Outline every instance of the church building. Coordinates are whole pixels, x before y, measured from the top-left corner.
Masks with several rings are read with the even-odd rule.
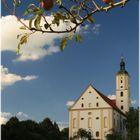
[[[93,138],[97,140],[106,140],[106,138],[107,134],[111,134],[113,132],[118,132],[123,135],[124,139],[125,140],[127,136],[127,132],[125,126],[126,114],[129,110],[130,104],[130,78],[129,74],[126,70],[125,67],[125,63],[122,57],[121,59],[120,66],[120,70],[117,72],[116,77],[116,99],[114,100],[110,99],[102,93],[95,88],[94,86],[90,85],[88,86],[82,94],[74,103],[74,104],[69,107],[69,138],[73,137],[78,134],[77,133],[80,128],[85,129],[90,132]]]

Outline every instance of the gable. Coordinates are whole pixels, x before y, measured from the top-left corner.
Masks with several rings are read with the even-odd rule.
[[[111,107],[100,95],[90,84],[88,87],[79,98],[75,101],[74,105],[70,108],[70,110],[73,109],[81,109],[96,108],[106,108]],[[98,107],[97,105],[98,103]]]

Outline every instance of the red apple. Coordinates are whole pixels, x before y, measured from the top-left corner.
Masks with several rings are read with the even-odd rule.
[[[54,4],[53,0],[42,0],[40,4],[42,5],[40,6],[46,10],[51,10]]]
[[[112,3],[112,0],[101,0],[106,4]]]

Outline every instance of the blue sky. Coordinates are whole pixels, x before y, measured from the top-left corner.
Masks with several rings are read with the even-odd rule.
[[[58,47],[58,38],[55,38],[51,43],[55,45],[55,52],[45,55],[40,58],[35,60],[17,61],[13,61],[18,57],[13,50],[3,49],[1,55],[2,59],[1,64],[3,68],[7,68],[9,73],[21,76],[21,80],[10,85],[5,87],[2,91],[1,97],[2,101],[2,112],[9,112],[14,115],[18,112],[23,112],[28,114],[29,118],[40,121],[46,117],[49,117],[53,120],[60,122],[68,122],[68,113],[66,105],[67,101],[76,100],[90,83],[97,89],[106,95],[115,94],[115,78],[116,74],[119,69],[119,66],[121,54],[123,54],[126,65],[126,69],[131,76],[131,81],[130,85],[131,91],[131,96],[133,100],[137,100],[134,106],[138,106],[138,1],[132,0],[123,8],[118,7],[107,13],[101,13],[95,15],[95,24],[89,27],[88,28],[87,33],[83,33],[83,43],[69,42],[67,48],[62,52],[56,50],[56,47]],[[2,14],[4,17],[8,14],[2,6]],[[36,76],[31,80],[26,80],[27,76]],[[45,47],[43,47],[47,49],[50,45],[46,43]],[[41,45],[40,35],[38,41]],[[2,42],[2,48],[6,48]],[[27,52],[29,47],[26,47]]]

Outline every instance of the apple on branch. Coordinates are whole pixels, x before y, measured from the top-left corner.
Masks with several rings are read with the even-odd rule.
[[[109,4],[113,2],[113,0],[102,0],[105,4]]]
[[[40,3],[41,7],[46,10],[47,10],[47,11],[52,9],[54,4],[54,0],[42,0]]]

